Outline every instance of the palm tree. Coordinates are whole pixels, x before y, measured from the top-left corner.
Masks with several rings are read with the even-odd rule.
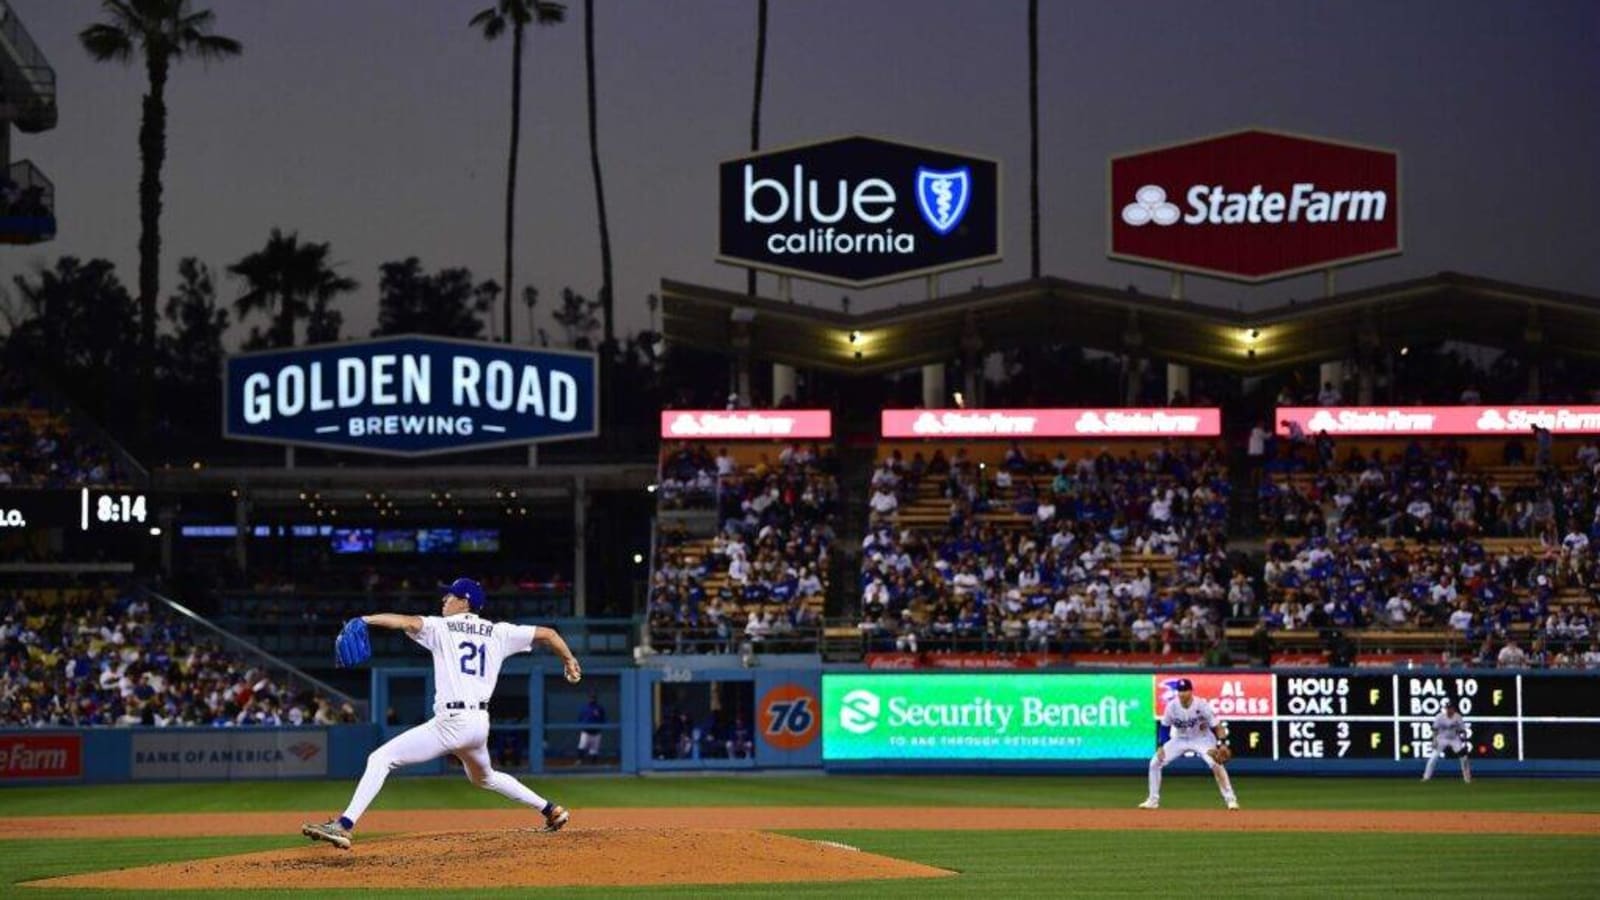
[[[595,0],[584,0],[584,67],[589,73],[589,167],[595,172],[595,205],[600,211],[600,313],[605,321],[602,344],[605,354],[611,354],[611,346],[616,340],[613,319],[615,308],[611,291],[611,226],[605,222],[605,181],[600,180],[600,137],[598,133],[598,118],[595,114]]]
[[[760,124],[763,95],[768,13],[768,0],[758,0],[758,26],[753,97],[753,107],[751,125],[751,153],[758,151],[760,144]],[[753,297],[756,293],[756,269],[747,269],[747,294]]]
[[[475,14],[469,24],[480,29],[486,40],[492,41],[504,34],[509,24],[513,36],[512,57],[512,86],[510,142],[505,209],[505,239],[503,333],[506,343],[512,340],[512,298],[515,294],[513,275],[514,217],[520,125],[524,31],[529,24],[552,25],[565,21],[565,5],[548,0],[496,0],[496,4]]]
[[[139,191],[140,218],[138,303],[140,308],[139,414],[141,439],[148,439],[152,397],[161,242],[159,223],[162,206],[161,174],[166,153],[167,109],[164,96],[171,64],[182,59],[219,60],[240,54],[243,46],[236,40],[211,33],[214,15],[210,10],[191,11],[189,0],[103,0],[102,9],[108,21],[92,24],[78,33],[81,44],[96,61],[130,63],[137,52],[145,63],[148,86],[143,105],[139,137],[141,168]]]
[[[1030,203],[1031,277],[1037,280],[1040,276],[1040,233],[1038,103],[1038,0],[1028,0],[1028,42],[1030,158]]]
[[[286,235],[274,227],[265,247],[240,259],[227,268],[229,274],[245,279],[247,290],[234,302],[241,320],[257,312],[266,314],[271,320],[266,332],[253,328],[246,345],[250,348],[282,348],[296,345],[296,324],[303,319],[307,322],[307,343],[321,343],[336,340],[343,315],[331,307],[337,295],[352,292],[358,285],[353,279],[336,274],[328,260],[331,246],[327,243],[300,243],[296,232]]]

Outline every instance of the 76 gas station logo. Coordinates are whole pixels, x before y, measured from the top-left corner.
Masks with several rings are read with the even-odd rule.
[[[819,705],[814,692],[795,684],[784,684],[770,690],[760,700],[757,707],[763,741],[778,750],[797,750],[808,746],[817,738]]]

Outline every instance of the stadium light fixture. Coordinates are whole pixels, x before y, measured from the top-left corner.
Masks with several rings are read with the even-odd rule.
[[[636,552],[632,556],[632,560],[635,565],[643,564],[643,554]]]
[[[857,330],[852,330],[849,334],[848,339],[851,344],[855,344],[859,342],[861,338],[861,333]]]
[[[647,493],[653,494],[657,492],[658,488],[658,484],[652,483],[646,486]]]
[[[151,526],[149,530],[149,534],[154,537],[159,537],[162,533],[161,527],[157,526]]]

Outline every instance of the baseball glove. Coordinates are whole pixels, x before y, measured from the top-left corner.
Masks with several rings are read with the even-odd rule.
[[[1224,765],[1231,760],[1233,754],[1227,745],[1221,744],[1209,751],[1210,758],[1218,765]]]
[[[372,654],[368,626],[362,618],[357,617],[347,621],[335,642],[336,665],[341,668],[354,667],[369,660]]]

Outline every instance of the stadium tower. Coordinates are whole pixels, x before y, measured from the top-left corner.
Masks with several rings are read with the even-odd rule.
[[[33,244],[54,239],[56,228],[53,184],[39,167],[27,159],[13,161],[11,145],[12,128],[31,135],[52,129],[57,125],[56,73],[7,1],[0,0],[0,242],[11,244]]]

